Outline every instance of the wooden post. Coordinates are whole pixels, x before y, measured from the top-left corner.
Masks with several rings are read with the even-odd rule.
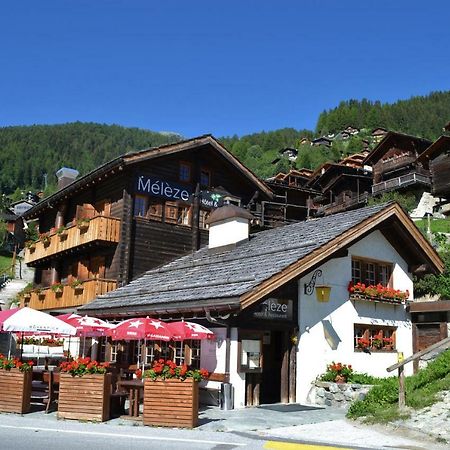
[[[282,335],[283,339],[282,346],[283,355],[282,359],[281,372],[280,393],[280,397],[281,403],[289,403],[289,335],[286,330]]]
[[[290,342],[289,363],[289,403],[296,403],[296,363],[297,347],[294,343]],[[298,333],[296,329],[296,334]]]
[[[259,406],[260,404],[260,393],[261,379],[261,375],[256,373],[257,374],[253,374],[252,373],[254,382],[253,387],[253,406]]]
[[[200,211],[200,186],[197,182],[195,193],[193,198],[192,215],[192,252],[197,251],[200,247],[200,231],[199,227]]]
[[[399,380],[399,408],[400,410],[404,409],[406,405],[405,398],[405,384],[404,365],[400,366],[398,370]]]

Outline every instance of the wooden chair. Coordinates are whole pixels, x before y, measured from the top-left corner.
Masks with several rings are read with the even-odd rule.
[[[48,383],[48,397],[43,402],[46,403],[46,407],[45,412],[46,414],[50,412],[50,408],[53,404],[57,402],[59,395],[60,372],[55,371],[47,371],[49,372],[44,372],[43,377],[44,382]]]
[[[120,370],[114,367],[113,367],[108,370],[111,374],[111,382],[110,405],[110,410],[112,415],[121,415],[125,414],[125,402],[128,396],[128,392],[120,389],[118,385],[118,381],[120,380]]]

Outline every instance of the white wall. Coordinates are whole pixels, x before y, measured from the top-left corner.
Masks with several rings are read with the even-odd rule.
[[[210,225],[209,232],[209,248],[213,248],[236,243],[249,238],[249,223],[248,219],[238,217],[224,220]]]
[[[333,259],[320,267],[323,272],[323,277],[317,279],[316,284],[325,284],[331,286],[330,302],[320,304],[316,299],[314,292],[310,297],[304,293],[304,285],[310,281],[312,272],[303,277],[299,282],[299,330],[300,336],[297,357],[297,402],[305,402],[312,383],[316,377],[325,372],[326,365],[334,361],[352,365],[354,370],[381,377],[393,375],[386,372],[387,367],[397,362],[397,353],[374,353],[370,354],[354,351],[354,324],[377,324],[397,327],[396,340],[396,348],[409,357],[412,353],[412,340],[411,323],[404,306],[358,300],[354,303],[349,300],[348,284],[351,279],[351,257],[357,256],[395,263],[393,273],[393,287],[402,291],[409,290],[411,300],[413,296],[412,276],[407,272],[408,268],[407,264],[379,231],[375,231],[349,248],[349,253],[347,257]],[[325,339],[323,320],[328,320],[340,341],[334,351]],[[406,374],[412,373],[412,365],[406,365],[405,370]]]

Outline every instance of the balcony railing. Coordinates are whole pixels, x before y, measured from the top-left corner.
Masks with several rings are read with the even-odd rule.
[[[81,306],[90,302],[100,295],[114,290],[118,287],[116,280],[100,279],[91,279],[84,281],[81,285],[74,287],[68,285],[64,285],[60,292],[56,292],[49,287],[38,291],[33,291],[22,296],[21,301],[21,307],[26,306],[39,310],[45,310],[71,308]]]
[[[416,173],[412,173],[405,175],[388,180],[372,185],[372,193],[375,194],[396,189],[410,185],[415,184],[421,184],[429,186],[431,185],[431,181],[429,176],[424,175]]]
[[[119,242],[120,230],[120,219],[102,216],[98,216],[93,218],[88,222],[78,225],[72,225],[59,234],[55,232],[51,233],[46,241],[40,240],[25,248],[25,263],[30,264],[42,259],[82,246],[95,242],[103,242],[107,244]]]
[[[354,208],[356,206],[367,203],[369,196],[367,193],[365,193],[351,198],[347,196],[332,203],[327,204],[322,206],[318,209],[318,214],[323,214],[327,215],[332,214]]]

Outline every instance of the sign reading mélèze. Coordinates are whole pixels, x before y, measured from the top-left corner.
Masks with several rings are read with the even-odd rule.
[[[191,194],[189,190],[184,186],[179,185],[175,183],[162,180],[152,177],[140,175],[136,181],[136,191],[140,193],[147,194],[153,196],[162,197],[174,200],[180,200],[188,203]]]
[[[291,320],[293,319],[293,301],[284,299],[269,298],[264,301],[258,305],[258,309],[253,312],[253,317],[264,319]]]

